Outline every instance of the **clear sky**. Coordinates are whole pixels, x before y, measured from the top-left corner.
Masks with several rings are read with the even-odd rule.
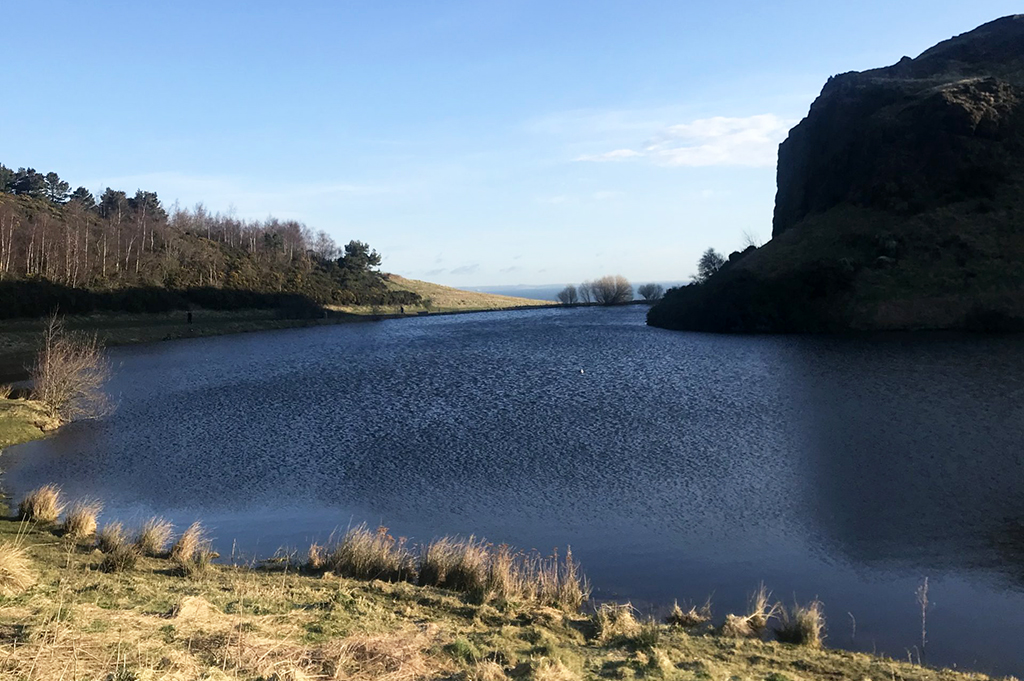
[[[812,2],[530,0],[310,2],[280,1],[64,2],[4,2],[2,17],[4,60],[0,163],[57,172],[75,187],[155,190],[165,203],[196,204],[250,218],[296,218],[341,240],[362,239],[382,252],[386,270],[457,286],[563,283],[619,272],[634,281],[686,279],[703,249],[736,250],[747,232],[766,240],[771,233],[776,147],[833,73],[884,66],[997,17],[1021,11],[1020,2],[943,0]]]

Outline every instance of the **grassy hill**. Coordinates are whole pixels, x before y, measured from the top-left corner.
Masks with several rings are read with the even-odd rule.
[[[403,306],[407,314],[421,311],[438,312],[461,312],[508,309],[527,307],[556,305],[553,301],[548,301],[468,291],[423,281],[410,279],[394,274],[386,274],[385,283],[390,290],[415,293],[423,299],[424,304]],[[336,306],[331,308],[357,314],[367,314],[372,312],[384,314],[398,314],[402,306],[392,305],[388,306]]]

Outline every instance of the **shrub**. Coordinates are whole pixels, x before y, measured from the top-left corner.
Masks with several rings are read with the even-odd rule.
[[[64,535],[73,540],[78,540],[93,536],[97,529],[97,517],[103,506],[98,500],[79,500],[74,503],[63,522]]]
[[[111,553],[120,549],[128,544],[127,535],[121,522],[115,521],[106,524],[100,531],[97,536],[97,545],[100,550],[105,553]]]
[[[791,611],[785,608],[780,608],[780,623],[775,629],[776,636],[780,642],[806,646],[817,648],[821,647],[824,636],[825,620],[821,603],[816,600],[805,606],[795,605]]]
[[[81,418],[98,418],[109,412],[109,403],[102,389],[110,374],[110,367],[97,340],[76,336],[67,332],[62,318],[54,314],[50,318],[44,333],[44,343],[31,372],[34,398],[43,403],[52,415],[64,421],[70,421]]]
[[[159,517],[152,517],[143,523],[136,536],[135,545],[142,555],[157,557],[165,553],[173,535],[173,524]]]
[[[0,547],[0,593],[4,596],[14,596],[28,588],[36,581],[27,555],[23,548],[10,542],[1,542]]]
[[[26,520],[43,523],[52,523],[57,521],[64,508],[60,498],[60,488],[53,485],[48,484],[29,492],[19,505],[19,518]]]

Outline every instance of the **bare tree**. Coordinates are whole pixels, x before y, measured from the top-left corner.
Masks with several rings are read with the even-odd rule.
[[[760,239],[757,233],[750,230],[745,230],[743,233],[743,240],[742,244],[744,249],[752,246],[759,249],[762,244]]]
[[[578,296],[576,286],[570,284],[557,294],[558,301],[564,305],[575,305],[578,301]]]
[[[637,291],[646,301],[655,301],[661,298],[664,293],[664,289],[660,284],[652,283],[648,283],[638,287]]]
[[[622,304],[633,300],[633,291],[632,286],[626,278],[620,275],[607,275],[597,280],[591,284],[591,291],[595,302],[602,305],[611,305]]]
[[[102,389],[110,375],[110,366],[97,339],[73,335],[67,331],[63,319],[55,312],[48,320],[44,333],[44,344],[31,371],[34,398],[42,402],[52,415],[64,422],[102,417],[110,412],[110,403]]]
[[[592,287],[590,281],[584,281],[577,289],[578,297],[581,303],[589,304],[593,302]]]

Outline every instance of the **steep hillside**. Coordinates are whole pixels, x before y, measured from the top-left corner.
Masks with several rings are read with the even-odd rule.
[[[804,331],[849,329],[1016,328],[1024,316],[1024,15],[1002,18],[885,68],[831,77],[808,113],[780,147],[772,240],[762,248],[732,257],[731,262],[704,285],[675,290],[650,313],[650,324],[672,328],[724,331]]]

